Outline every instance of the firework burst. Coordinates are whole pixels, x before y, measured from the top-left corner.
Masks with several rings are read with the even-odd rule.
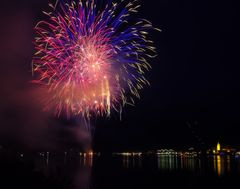
[[[150,84],[144,76],[145,72],[149,70],[150,66],[147,59],[156,56],[155,49],[152,41],[148,39],[148,30],[154,29],[149,21],[142,19],[134,19],[133,14],[136,13],[140,5],[135,1],[129,2],[122,0],[118,3],[110,1],[104,4],[93,0],[72,0],[68,3],[58,2],[54,5],[50,3],[51,11],[43,13],[48,16],[48,21],[41,21],[35,26],[36,36],[34,43],[37,51],[33,59],[33,73],[36,73],[37,79],[32,82],[47,86],[50,96],[46,102],[46,109],[53,109],[58,116],[61,113],[65,113],[69,116],[78,114],[89,118],[92,114],[101,116],[110,114],[111,108],[119,112],[125,104],[134,104],[134,98],[140,98],[139,91],[146,85]]]

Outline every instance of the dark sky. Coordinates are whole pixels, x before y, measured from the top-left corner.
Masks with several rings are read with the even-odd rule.
[[[237,17],[237,6],[230,0],[211,1],[207,0],[198,1],[192,0],[141,0],[142,7],[139,14],[150,21],[163,32],[152,32],[151,36],[155,42],[159,56],[151,61],[153,68],[147,76],[152,85],[141,92],[142,99],[136,102],[135,107],[125,107],[121,122],[117,113],[113,113],[111,118],[103,118],[95,121],[94,148],[100,150],[153,149],[162,147],[185,148],[193,146],[205,148],[215,144],[218,140],[224,144],[240,145],[240,122],[239,118],[240,112],[240,81],[239,72],[240,68],[238,59],[239,51],[237,28],[239,21]],[[34,50],[32,45],[34,25],[41,19],[41,11],[47,8],[47,0],[23,1],[1,1],[1,37],[0,56],[3,97],[0,102],[1,120],[0,136],[3,143],[10,143],[14,146],[16,141],[20,140],[16,128],[23,130],[13,125],[21,124],[27,126],[37,124],[37,128],[43,124],[41,117],[33,116],[34,112],[29,107],[25,116],[20,115],[25,108],[25,101],[31,104],[24,93],[29,84],[25,84],[31,79],[31,58]],[[72,121],[64,121],[50,118],[50,123],[62,125],[71,125]],[[71,141],[71,136],[58,129],[57,133],[62,132],[60,136],[67,140]],[[55,135],[51,129],[51,134],[43,134],[42,139],[46,135],[50,138]],[[34,117],[31,121],[25,122],[29,117]],[[17,100],[22,96],[22,104]]]
[[[97,127],[97,141],[105,146],[133,146],[150,148],[153,147],[187,147],[191,146],[206,147],[213,145],[218,140],[223,143],[228,144],[240,144],[239,130],[240,132],[239,109],[240,105],[239,94],[240,80],[237,56],[239,49],[239,44],[237,41],[237,28],[238,22],[236,18],[236,6],[230,1],[211,1],[205,0],[201,1],[177,0],[150,0],[146,1],[142,1],[143,5],[141,11],[142,14],[150,20],[158,27],[162,29],[161,33],[152,33],[159,54],[158,58],[152,61],[153,69],[149,75],[150,80],[152,84],[150,88],[146,88],[142,95],[142,100],[138,102],[134,108],[130,107],[124,110],[123,121],[119,123],[117,119],[113,118],[111,122],[105,122]],[[106,123],[108,128],[104,128]]]

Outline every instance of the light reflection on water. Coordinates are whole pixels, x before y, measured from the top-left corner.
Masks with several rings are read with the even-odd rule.
[[[122,156],[122,162],[123,168],[141,168],[142,166],[142,156]]]
[[[72,189],[89,189],[91,184],[92,170],[92,168],[94,164],[94,157],[93,155],[71,156],[66,153],[62,156],[56,156],[49,154],[34,159],[34,171],[37,172],[41,172],[46,178],[50,178],[54,180],[57,180],[62,186],[62,188],[68,188],[70,184]]]
[[[212,172],[220,177],[226,174],[229,174],[235,171],[240,175],[240,159],[232,156],[222,156],[218,155],[206,157],[188,157],[173,155],[155,155],[152,157],[139,155],[139,156],[124,155],[116,157],[114,156],[110,159],[118,165],[121,161],[121,165],[124,169],[145,168],[151,166],[156,168],[160,171],[166,171],[168,172],[181,170],[195,172],[204,173],[205,171]],[[52,169],[52,165],[57,166],[59,161],[55,161],[55,159],[48,156],[37,159],[35,162],[38,169],[44,170],[45,173],[47,170]],[[78,165],[81,169],[83,167],[91,169],[94,165],[96,160],[102,157],[86,156],[81,156],[74,159],[74,160],[78,159]],[[72,164],[76,164],[76,161],[74,161],[65,154],[63,163],[67,165]]]
[[[205,171],[209,172],[213,172],[216,175],[220,177],[227,174],[231,174],[233,172],[238,172],[236,173],[240,175],[240,159],[229,155],[227,156],[222,156],[218,155],[206,157],[188,157],[173,155],[159,155],[159,154],[154,157],[157,161],[157,162],[155,166],[157,167],[159,171],[168,171],[166,172],[174,171],[183,171],[181,170],[187,171],[196,172],[204,174]],[[126,169],[133,168],[142,168],[150,165],[148,164],[154,164],[154,158],[150,161],[144,163],[145,159],[147,159],[150,157],[138,156],[130,156],[128,155],[124,156],[125,155],[121,156],[122,160],[122,167]]]
[[[201,160],[193,157],[185,157],[172,155],[168,156],[164,155],[159,155],[157,156],[158,164],[158,169],[167,171],[180,170],[180,169],[185,170],[189,170],[193,171],[201,166]]]
[[[218,174],[217,175],[221,177],[222,176],[225,174],[229,174],[234,170],[232,170],[234,166],[233,164],[236,163],[239,165],[239,163],[240,163],[238,159],[234,159],[233,157],[229,156],[223,156],[217,155],[213,157],[214,168],[214,172]],[[238,169],[239,174],[240,173],[240,169]]]
[[[71,189],[83,189],[92,188],[91,185],[95,183],[94,178],[121,178],[126,174],[133,175],[142,173],[146,176],[156,176],[157,173],[162,176],[167,175],[173,175],[174,180],[180,177],[178,176],[174,177],[175,173],[180,173],[180,175],[195,175],[196,177],[201,176],[208,176],[210,175],[220,179],[224,178],[226,176],[234,174],[237,178],[240,177],[240,159],[230,156],[222,156],[194,157],[188,156],[166,155],[133,155],[129,154],[125,155],[101,156],[87,155],[75,155],[65,154],[60,156],[49,153],[34,158],[33,165],[33,173],[40,173],[45,178],[55,181],[61,185],[64,189],[69,187],[69,183],[71,183]],[[28,163],[27,156],[23,155],[20,159],[23,164]],[[19,171],[24,173],[24,170],[20,169]],[[185,176],[181,177],[185,180]],[[126,183],[130,181],[127,179]],[[12,171],[16,171],[14,168]],[[172,176],[168,177],[172,179]],[[94,187],[97,189],[100,187]],[[106,187],[107,189],[112,187]]]

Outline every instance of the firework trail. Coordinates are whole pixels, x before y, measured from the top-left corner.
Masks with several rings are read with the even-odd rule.
[[[93,116],[109,116],[112,108],[120,113],[123,106],[127,104],[134,104],[134,98],[140,98],[139,92],[144,86],[149,84],[144,75],[151,67],[147,60],[156,56],[155,48],[152,41],[148,39],[148,31],[154,29],[149,21],[142,19],[134,19],[133,14],[135,14],[140,6],[135,0],[131,2],[123,0],[116,4],[110,0],[104,3],[99,0],[68,0],[68,3],[58,2],[54,5],[50,3],[51,12],[42,12],[48,17],[48,21],[41,21],[35,26],[36,37],[34,43],[37,51],[33,59],[33,71],[37,79],[32,82],[45,85],[51,95],[46,101],[46,109],[55,111],[58,116],[63,112],[69,116],[74,115],[81,115],[86,118]]]

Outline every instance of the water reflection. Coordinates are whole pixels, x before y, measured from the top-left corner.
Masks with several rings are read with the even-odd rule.
[[[142,156],[140,155],[123,155],[122,158],[122,162],[123,168],[141,168],[142,166]]]
[[[240,174],[240,159],[238,159],[232,156],[222,156],[218,155],[206,157],[186,156],[172,155],[168,155],[158,154],[155,156],[157,160],[157,166],[158,170],[163,171],[173,171],[182,170],[186,171],[197,172],[203,175],[206,171],[210,172],[214,172],[213,173],[220,177],[226,174],[230,174],[234,171],[233,167],[235,167],[239,166],[238,170]],[[122,166],[125,168],[141,168],[151,166],[148,164],[152,164],[156,161],[152,159],[146,163],[145,160],[151,158],[149,157],[143,156],[139,156],[128,154],[123,154],[125,155],[121,155],[122,161]],[[236,165],[236,166],[233,166],[233,164]]]
[[[84,153],[83,156],[81,153],[80,158],[80,164],[84,165],[82,166],[92,167],[93,165],[93,157],[94,157],[92,153],[86,154],[88,153]]]
[[[222,163],[221,156],[219,155],[215,156],[214,157],[214,171],[219,175],[217,176],[221,176],[223,174],[223,170],[224,170],[222,167]]]
[[[45,178],[50,178],[53,180],[57,181],[62,187],[63,188],[69,188],[69,184],[70,185],[72,189],[86,189],[90,188],[91,182],[92,169],[95,156],[93,154],[89,153],[84,153],[77,156],[78,155],[73,155],[66,153],[63,154],[65,155],[56,155],[48,153],[40,153],[40,156],[34,160],[35,167],[34,171],[43,174]]]
[[[225,174],[230,174],[232,171],[232,164],[239,162],[239,160],[238,159],[234,159],[234,158],[228,155],[229,156],[223,156],[217,155],[213,157],[213,162],[214,166],[213,166],[215,174],[216,172],[218,176],[223,176]]]
[[[187,157],[172,155],[167,156],[165,155],[159,155],[157,156],[158,164],[158,169],[168,171],[178,170],[181,169],[194,171],[194,170],[199,168],[200,167],[200,163],[199,159],[198,159],[194,157]]]
[[[159,155],[157,156],[158,164],[158,168],[162,170],[171,170],[176,169],[178,165],[177,166],[177,161],[176,156],[169,156]]]
[[[211,175],[221,177],[221,179],[226,175],[240,175],[240,159],[232,156],[220,156],[220,155],[204,157],[196,157],[180,155],[168,155],[158,154],[154,155],[130,154],[126,154],[101,156],[90,153],[75,154],[65,153],[58,155],[44,152],[35,157],[33,162],[29,161],[28,156],[24,154],[24,156],[19,155],[19,159],[21,164],[29,166],[18,169],[21,174],[29,171],[29,174],[36,174],[38,180],[49,180],[61,186],[61,187],[56,186],[55,188],[86,189],[91,188],[94,183],[93,178],[106,178],[110,175],[115,175],[114,178],[123,177],[123,175],[133,173],[140,174],[138,173],[169,175],[169,173],[179,172],[182,174],[191,173],[191,175]],[[8,166],[5,170],[9,170]],[[19,168],[14,168],[14,171]]]
[[[232,168],[237,166],[235,165],[239,165],[238,170],[239,174],[240,172],[240,159],[238,159],[232,156],[222,156],[218,155],[206,157],[189,157],[170,155],[157,155],[157,161],[158,169],[164,171],[184,170],[188,170],[188,171],[204,173],[206,171],[211,172],[211,170],[218,176],[220,177],[227,174],[231,174],[234,170],[234,168]]]

